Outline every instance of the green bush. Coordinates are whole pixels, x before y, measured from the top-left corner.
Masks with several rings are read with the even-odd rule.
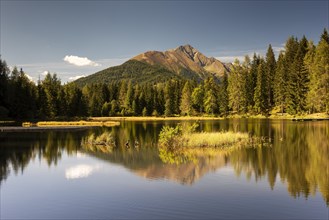
[[[175,127],[165,126],[161,129],[161,131],[159,135],[159,140],[160,146],[170,149],[173,149],[177,147],[180,141],[179,142],[181,135],[182,137],[182,130],[180,125],[179,125]]]

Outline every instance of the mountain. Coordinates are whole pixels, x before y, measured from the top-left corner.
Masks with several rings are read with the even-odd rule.
[[[156,51],[148,51],[132,58],[123,64],[118,66],[108,68],[91,75],[76,80],[74,83],[81,87],[87,84],[96,83],[104,83],[115,82],[123,80],[131,80],[133,84],[138,83],[140,84],[145,83],[155,83],[164,82],[170,79],[189,79],[199,81],[199,82],[209,77],[213,76],[219,79],[228,69],[222,62],[212,57],[208,58],[190,45],[184,45],[164,52]]]
[[[209,58],[194,48],[190,45],[184,45],[164,52],[156,51],[149,51],[136,56],[131,60],[136,60],[144,62],[153,65],[158,65],[166,67],[169,70],[183,76],[187,73],[197,76],[199,78],[204,79],[212,75],[218,78],[222,77],[224,73],[227,69],[223,63],[216,59],[212,57]]]
[[[110,153],[97,152],[87,151],[82,151],[85,153],[98,159],[115,164],[121,165],[129,170],[133,173],[137,175],[151,180],[158,179],[164,179],[179,183],[185,185],[192,185],[198,181],[209,172],[213,172],[225,166],[227,162],[225,161],[227,160],[224,154],[215,155],[209,159],[209,157],[199,157],[193,162],[188,162],[181,164],[170,164],[162,162],[159,156],[159,152],[149,149],[147,152],[147,156],[142,156],[141,152],[132,151],[128,154],[121,151],[114,151]]]

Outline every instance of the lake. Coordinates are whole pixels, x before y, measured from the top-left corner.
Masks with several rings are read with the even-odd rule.
[[[329,121],[292,122],[288,120],[241,119],[231,119],[214,121],[201,121],[198,131],[242,131],[258,137],[264,137],[270,143],[266,146],[238,149],[228,152],[218,153],[211,156],[195,155],[182,160],[167,152],[160,152],[157,145],[160,130],[165,125],[174,125],[178,123],[191,124],[192,121],[121,122],[120,126],[107,128],[102,127],[76,131],[56,131],[21,133],[0,133],[0,185],[1,189],[0,218],[5,219],[179,219],[228,219],[232,218],[247,219],[328,219],[329,203]],[[106,132],[112,135],[117,147],[113,149],[100,148],[96,149],[84,147],[82,143],[91,136],[97,137]],[[129,140],[129,149],[125,146]]]

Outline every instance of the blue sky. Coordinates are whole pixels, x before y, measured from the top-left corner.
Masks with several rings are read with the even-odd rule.
[[[8,65],[21,68],[36,81],[40,75],[41,79],[47,71],[56,72],[64,83],[77,77],[94,73],[109,66],[118,65],[137,54],[150,50],[158,50],[162,51],[186,44],[190,44],[201,52],[208,56],[212,56],[226,62],[254,52],[264,54],[270,43],[277,53],[282,48],[287,38],[292,35],[301,38],[303,35],[317,43],[324,28],[328,28],[329,0],[281,0],[277,1],[257,0],[234,0],[190,1],[186,0],[176,1],[87,1],[62,1],[27,1],[1,0],[0,50],[1,58],[7,61]]]

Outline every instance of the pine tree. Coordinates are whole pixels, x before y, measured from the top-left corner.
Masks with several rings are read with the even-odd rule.
[[[258,56],[254,53],[252,63],[251,61],[250,71],[248,71],[246,79],[246,103],[248,110],[248,111],[252,111],[254,104],[254,92],[256,87],[257,77],[257,71],[260,60],[260,57]]]
[[[193,90],[192,97],[193,106],[196,111],[200,113],[203,113],[203,108],[204,92],[204,88],[202,84],[201,84],[198,86]]]
[[[182,92],[182,94],[180,106],[181,114],[184,115],[190,115],[192,110],[191,90],[191,86],[189,82],[190,81],[187,81],[184,86]]]
[[[48,106],[47,96],[45,92],[45,90],[41,83],[40,79],[39,79],[37,87],[37,110],[38,108],[37,117],[41,119],[42,119],[47,117],[49,113]]]
[[[122,80],[120,85],[119,90],[118,98],[119,104],[121,108],[124,108],[125,104],[125,102],[127,94],[127,82],[124,80]]]
[[[247,76],[243,70],[238,60],[234,61],[232,69],[228,78],[228,86],[229,102],[229,106],[232,110],[237,112],[240,113],[246,112],[246,102],[247,104],[246,97],[247,97],[246,92],[246,80]]]
[[[165,112],[164,113],[166,117],[167,115],[167,117],[172,115],[173,114],[172,109],[172,107],[170,99],[166,99],[165,106]]]
[[[274,96],[275,106],[279,108],[281,113],[283,113],[285,109],[286,92],[285,92],[287,85],[287,73],[284,55],[282,52],[279,55],[278,59],[277,66],[275,74],[274,83]]]
[[[12,71],[9,82],[8,95],[8,108],[10,116],[14,118],[32,118],[35,116],[36,108],[36,87],[34,83],[30,81],[23,70],[18,71],[16,67]]]
[[[295,79],[296,79],[294,72],[293,67],[294,60],[298,50],[299,45],[298,42],[297,38],[291,37],[287,40],[285,47],[285,63],[286,67],[285,68],[287,71],[287,83],[285,93],[285,98],[286,98],[285,102],[286,112],[293,115],[296,114],[296,87],[296,83]]]
[[[105,102],[102,107],[101,113],[103,117],[106,117],[110,115],[111,107],[111,103]]]
[[[300,45],[296,54],[294,61],[292,65],[292,76],[295,83],[294,94],[295,103],[295,107],[294,112],[296,113],[300,113],[304,111],[306,107],[306,96],[308,88],[308,72],[304,66],[303,62],[304,58],[304,51],[303,45]]]
[[[273,84],[276,67],[276,62],[275,57],[271,44],[270,44],[267,51],[266,56],[266,74],[265,72],[266,80],[266,86],[268,102],[268,107],[271,108],[274,104],[274,84]]]
[[[324,111],[329,112],[329,58],[328,53],[329,55],[329,45],[328,40],[329,38],[328,33],[325,29],[324,32],[321,36],[320,42],[316,47],[315,51],[314,60],[310,73],[310,87],[308,95],[308,106],[312,106],[312,109],[316,112],[322,112]]]
[[[9,113],[8,107],[8,101],[9,103],[8,96],[9,78],[10,71],[5,60],[4,62],[0,57],[0,118],[5,118],[7,117]]]
[[[52,74],[52,76],[49,72],[45,77],[41,84],[44,89],[47,99],[47,110],[50,111],[46,114],[51,118],[55,118],[54,117],[58,116],[59,110],[59,104],[60,106],[59,99],[59,94],[61,86],[61,82],[60,79],[57,78],[57,74]]]
[[[260,113],[263,114],[268,113],[268,93],[267,86],[266,69],[266,65],[264,61],[265,60],[261,60],[259,66],[258,65],[257,77],[257,81],[254,96],[255,105],[254,108],[256,113]]]
[[[323,33],[322,33],[320,41],[324,41],[325,42],[328,44],[329,44],[329,35],[327,29],[324,29]]]
[[[128,112],[132,112],[132,108],[133,96],[133,91],[134,93],[132,83],[133,82],[129,81],[127,90],[125,99],[124,103],[124,107],[126,108]]]
[[[308,51],[304,58],[303,64],[308,72],[309,72],[309,87],[307,92],[306,103],[309,113],[313,113],[315,111],[315,107],[316,103],[320,103],[320,100],[315,100],[318,98],[317,95],[317,85],[318,79],[313,68],[314,64],[315,52],[315,47],[312,41],[310,41],[308,45]]]
[[[204,104],[204,108],[207,114],[212,114],[218,113],[218,101],[217,97],[218,91],[218,87],[213,77],[209,78],[205,81],[205,91]]]
[[[154,109],[154,90],[151,84],[147,84],[144,86],[145,94],[145,99],[146,103],[147,115],[151,115]]]
[[[204,106],[205,110],[207,114],[211,114],[213,115],[216,111],[218,107],[216,101],[216,97],[213,91],[209,90],[208,90],[205,95]]]
[[[227,88],[228,88],[228,76],[225,70],[219,89],[219,109],[220,113],[225,115],[226,117],[228,110],[229,100]]]
[[[177,97],[176,98],[177,89],[175,84],[177,83],[170,81],[168,81],[165,86],[165,92],[164,90],[165,100],[165,114],[166,116],[170,116],[174,114],[175,114],[175,109]]]
[[[119,111],[118,103],[114,98],[111,102],[111,105],[110,116],[114,116],[117,115],[118,109]]]

